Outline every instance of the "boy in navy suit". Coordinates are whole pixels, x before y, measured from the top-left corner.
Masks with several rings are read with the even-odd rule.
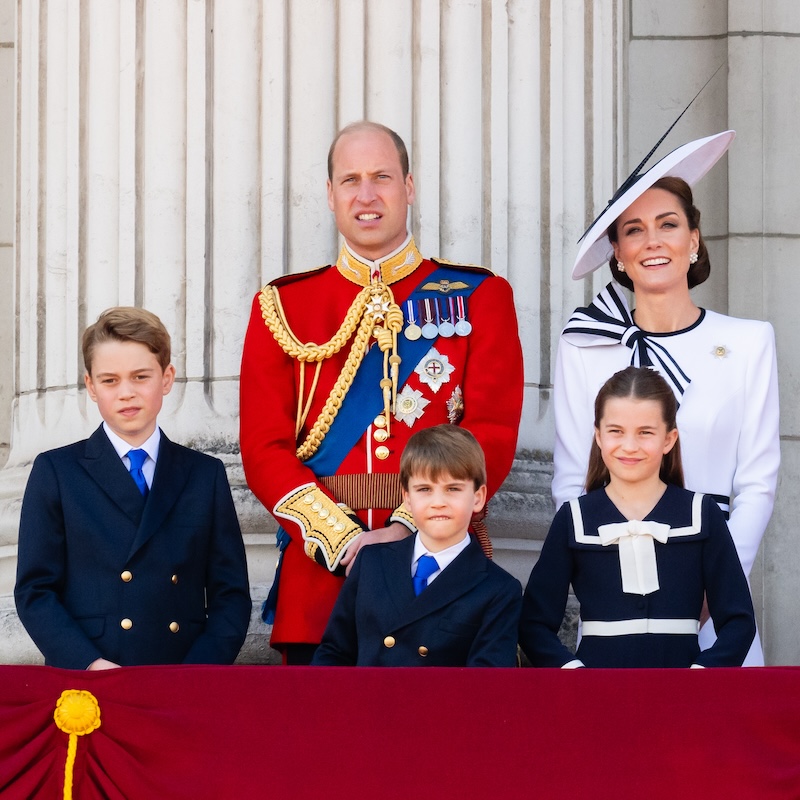
[[[85,331],[82,342],[87,392],[97,404],[104,422],[89,439],[40,454],[35,460],[25,492],[21,514],[15,599],[20,620],[50,666],[96,670],[129,665],[183,663],[228,664],[235,660],[247,632],[251,605],[244,547],[224,467],[219,460],[170,442],[155,424],[165,395],[171,390],[175,376],[170,353],[170,336],[157,316],[140,308],[109,308]]]
[[[406,666],[515,666],[517,654],[517,626],[521,605],[521,583],[483,555],[480,545],[467,533],[472,516],[482,510],[486,500],[486,471],[484,454],[474,436],[465,429],[445,424],[421,430],[411,437],[399,462],[404,501],[418,529],[417,535],[398,541],[367,546],[361,551],[339,595],[321,643],[312,661],[313,665]]]

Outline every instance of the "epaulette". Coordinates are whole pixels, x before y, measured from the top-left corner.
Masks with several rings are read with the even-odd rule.
[[[439,265],[457,269],[462,269],[466,271],[475,272],[494,276],[495,274],[492,270],[480,265],[459,263],[453,262],[440,258],[430,258],[431,261]]]
[[[279,287],[285,286],[291,283],[308,278],[330,268],[331,265],[326,265],[298,273],[293,273],[281,276],[272,280],[268,285]]]

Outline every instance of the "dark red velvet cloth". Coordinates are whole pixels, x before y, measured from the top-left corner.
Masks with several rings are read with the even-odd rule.
[[[74,781],[75,800],[98,798],[158,799],[297,798],[404,800],[415,797],[458,798],[708,798],[778,800],[800,797],[800,668],[685,670],[387,669],[271,667],[137,667],[98,673],[74,672],[43,667],[0,666],[0,798],[61,798],[68,738],[52,721],[56,702],[64,689],[88,689],[99,701],[102,727],[79,739]]]

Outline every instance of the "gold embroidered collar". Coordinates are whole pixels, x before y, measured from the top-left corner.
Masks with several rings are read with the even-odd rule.
[[[380,280],[388,285],[398,281],[413,272],[422,261],[423,257],[416,247],[413,237],[410,236],[400,248],[384,257],[375,261],[368,260],[356,254],[344,243],[336,263],[336,267],[345,278],[362,287],[368,286],[373,281],[372,277],[374,273],[380,272]]]

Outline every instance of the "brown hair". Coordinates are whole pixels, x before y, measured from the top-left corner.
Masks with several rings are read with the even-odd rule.
[[[154,314],[144,309],[132,307],[113,307],[102,312],[95,323],[89,326],[85,331],[82,338],[82,351],[86,372],[91,375],[92,360],[95,347],[105,341],[134,342],[145,345],[156,357],[163,371],[169,366],[171,358],[171,344],[169,334],[160,319]]]
[[[486,483],[486,467],[484,453],[479,443],[468,430],[449,424],[440,424],[419,431],[410,437],[401,457],[399,477],[402,488],[407,492],[411,476],[424,476],[432,481],[437,481],[441,476],[447,474],[457,480],[472,480],[476,490]]]
[[[649,188],[661,189],[669,192],[677,198],[681,205],[687,220],[690,230],[697,230],[699,235],[698,259],[695,264],[690,265],[687,277],[689,290],[703,283],[710,276],[710,260],[707,248],[700,230],[700,212],[693,203],[693,196],[691,187],[681,178],[667,176],[659,179]],[[616,257],[612,254],[609,260],[613,278],[624,287],[630,290],[634,290],[633,282],[627,274],[619,270]],[[617,218],[609,225],[607,233],[609,240],[614,244],[618,243]]]
[[[677,402],[674,393],[661,375],[652,368],[631,366],[614,374],[601,388],[595,401],[595,413],[594,428],[599,429],[607,400],[611,398],[628,398],[636,400],[653,400],[661,404],[662,416],[668,432],[676,429]],[[603,487],[610,481],[609,471],[603,460],[599,447],[593,435],[585,486],[587,492]],[[663,455],[659,475],[660,479],[665,483],[683,487],[684,482],[679,438],[670,451]]]
[[[366,120],[361,120],[349,124],[338,132],[330,146],[327,159],[328,178],[333,179],[333,159],[335,147],[341,138],[345,135],[362,131],[372,131],[385,133],[390,137],[397,151],[404,180],[409,172],[409,158],[406,146],[401,137],[393,130],[382,124]]]

